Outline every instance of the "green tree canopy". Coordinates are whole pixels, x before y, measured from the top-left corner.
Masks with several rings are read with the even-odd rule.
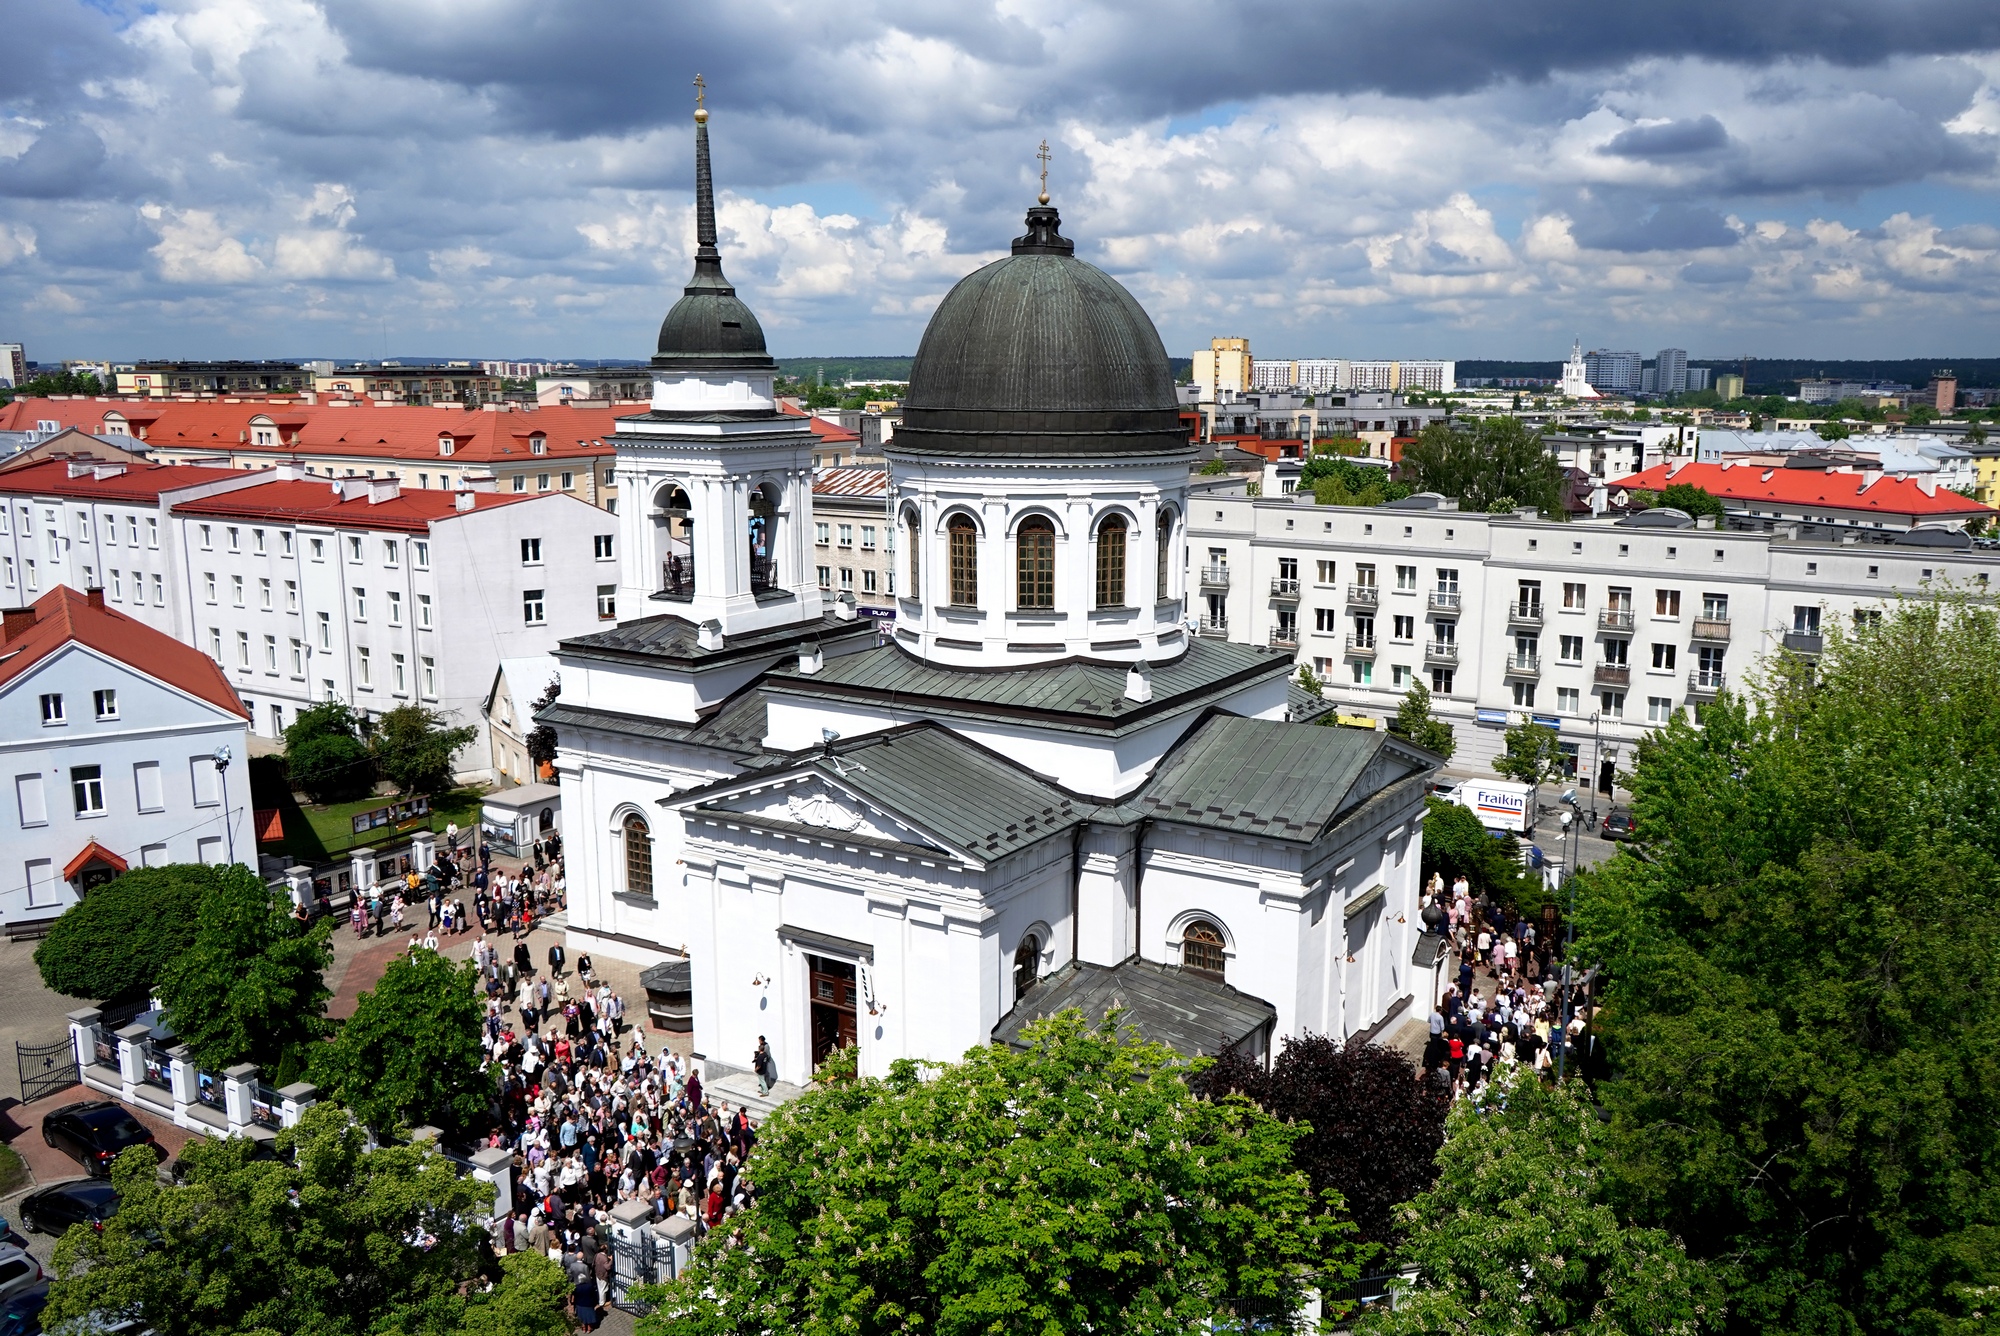
[[[44,397],[54,395],[101,395],[107,392],[100,378],[93,372],[78,372],[66,368],[59,371],[40,371],[10,391],[11,395]]]
[[[1721,518],[1725,512],[1721,501],[1703,488],[1687,483],[1671,483],[1659,493],[1657,504],[1677,509],[1696,517],[1707,515]]]
[[[558,1265],[543,1255],[510,1256],[494,1292],[466,1297],[460,1288],[478,1284],[483,1238],[481,1214],[491,1209],[492,1186],[457,1174],[452,1165],[426,1146],[394,1145],[366,1151],[363,1132],[337,1104],[308,1109],[299,1127],[279,1133],[279,1150],[294,1152],[295,1162],[250,1159],[244,1138],[192,1138],[183,1152],[185,1185],[163,1184],[143,1148],[121,1155],[112,1173],[122,1198],[119,1211],[99,1233],[78,1225],[58,1243],[46,1324],[77,1321],[108,1310],[127,1312],[160,1336],[549,1336],[567,1329],[558,1308],[569,1287]]]
[[[558,737],[553,727],[545,723],[535,723],[526,738],[526,749],[530,760],[538,766],[554,764],[558,750]],[[560,675],[550,680],[541,696],[532,703],[529,710],[530,719],[557,701],[561,692]]]
[[[34,955],[44,983],[55,991],[81,999],[115,1002],[146,997],[167,964],[194,937],[199,907],[205,893],[226,883],[256,878],[242,865],[177,864],[160,867],[132,869],[90,892],[56,920]]]
[[[383,713],[376,725],[372,740],[372,750],[377,770],[404,795],[439,793],[452,787],[452,757],[476,738],[478,730],[472,726],[449,727],[445,715],[416,704],[408,704]]]
[[[1494,761],[1494,770],[1508,779],[1538,787],[1559,778],[1564,773],[1566,762],[1556,729],[1531,721],[1507,728],[1504,733],[1504,750]]]
[[[1546,515],[1562,517],[1564,473],[1560,464],[1543,448],[1541,436],[1510,415],[1483,419],[1464,432],[1444,423],[1432,423],[1404,451],[1398,475],[1418,491],[1435,492],[1457,500],[1464,510],[1488,512],[1499,498],[1512,498],[1522,506],[1533,506]]]
[[[455,964],[436,952],[419,951],[391,960],[375,990],[360,994],[353,1016],[339,1024],[331,1043],[314,1047],[311,1063],[312,1079],[324,1094],[350,1108],[366,1125],[383,1131],[432,1123],[450,1133],[465,1132],[488,1105],[493,1088],[480,1043],[483,1008],[474,987],[478,971],[469,963]]]
[[[1421,681],[1413,678],[1409,689],[1400,703],[1396,717],[1388,723],[1389,731],[1448,760],[1456,750],[1455,732],[1448,722],[1434,718],[1431,712],[1431,694]]]
[[[292,783],[317,803],[337,802],[364,796],[373,790],[376,769],[353,712],[342,702],[328,701],[300,711],[285,733],[287,767]]]
[[[1691,1336],[1722,1318],[1713,1281],[1670,1234],[1624,1222],[1609,1201],[1600,1127],[1581,1082],[1548,1085],[1522,1066],[1496,1076],[1493,1088],[1481,1103],[1462,1101],[1452,1110],[1434,1185],[1401,1209],[1408,1234],[1397,1261],[1416,1275],[1392,1309],[1372,1313],[1355,1326],[1360,1336],[1539,1336]]]
[[[205,1071],[218,1072],[241,1061],[257,1063],[267,1075],[278,1071],[289,1053],[296,1063],[301,1047],[325,1034],[323,1014],[329,994],[322,975],[331,958],[331,918],[307,929],[291,916],[289,904],[243,868],[203,894],[192,942],[161,972],[156,990],[166,1005],[168,1023]]]
[[[1424,827],[1422,870],[1427,879],[1432,872],[1441,873],[1448,884],[1462,874],[1474,890],[1486,892],[1499,902],[1522,907],[1534,902],[1541,889],[1540,879],[1524,872],[1519,859],[1519,843],[1513,836],[1496,840],[1482,825],[1476,813],[1459,804],[1433,796],[1427,799],[1428,814]]]
[[[1598,1090],[1611,1115],[1620,1184],[1644,1219],[1680,1235],[1730,1283],[1735,1329],[1777,1333],[1970,1331],[1974,1307],[1990,1315],[2000,1264],[2000,994],[1991,986],[2000,943],[2000,620],[1983,603],[1951,597],[1898,604],[1864,634],[1833,624],[1817,666],[1782,658],[1745,698],[1727,692],[1692,726],[1682,719],[1649,735],[1630,780],[1646,858],[1626,853],[1579,879],[1579,959],[1603,962],[1610,982],[1601,1024],[1615,1072]]]
[[[853,1079],[851,1049],[842,1060],[849,1072],[823,1071],[823,1085],[772,1114],[757,1152],[758,1202],[742,1220],[743,1247],[704,1246],[690,1275],[647,1296],[659,1309],[639,1324],[643,1333],[932,1333],[959,1336],[1069,1332],[1186,1333],[1228,1308],[1287,1312],[1302,1303],[1306,1287],[1352,1273],[1348,1226],[1290,1162],[1293,1145],[1303,1135],[1242,1098],[1198,1099],[1185,1083],[1189,1064],[1169,1050],[1070,1011],[1030,1026],[1024,1052],[997,1045],[973,1049],[955,1066],[897,1062],[886,1079]]]
[[[1339,453],[1315,453],[1303,466],[1299,486],[1312,492],[1318,504],[1373,506],[1410,495],[1412,490],[1407,484],[1392,480],[1387,469],[1355,461]]]

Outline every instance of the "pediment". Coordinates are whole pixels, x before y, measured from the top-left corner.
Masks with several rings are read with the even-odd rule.
[[[872,839],[943,849],[937,838],[822,778],[817,778],[726,798],[702,806],[705,810],[734,812],[768,821]]]

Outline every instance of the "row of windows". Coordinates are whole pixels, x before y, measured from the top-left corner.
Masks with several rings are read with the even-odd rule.
[[[73,815],[82,819],[109,815],[105,772],[100,764],[69,766],[68,777]],[[45,776],[38,771],[15,776],[17,811],[22,828],[46,826],[50,818]],[[134,763],[131,769],[134,810],[140,813],[156,813],[166,810],[165,785],[161,763],[156,760]],[[212,753],[189,758],[192,797],[195,807],[218,805],[221,800],[221,781]]]
[[[842,548],[851,548],[855,546],[855,525],[845,523],[834,526],[827,523],[815,523],[816,545],[828,546],[837,526],[838,546]],[[860,529],[860,548],[871,551],[877,548],[877,525],[862,525]]]
[[[872,569],[863,569],[860,573],[862,593],[882,593],[878,586],[878,573]],[[816,567],[818,586],[822,591],[833,590],[835,568],[823,565]],[[852,567],[838,567],[839,589],[850,592],[855,590],[856,569]],[[894,572],[889,572],[887,594],[894,595]]]
[[[520,539],[521,562],[524,566],[542,564],[543,559],[542,552],[543,540],[538,537]],[[609,561],[614,559],[614,535],[610,534],[593,535],[593,559],[599,561]]]
[[[1055,608],[1055,530],[1052,521],[1038,515],[1023,520],[1015,534],[1014,607],[1027,611]],[[1127,606],[1128,526],[1124,518],[1113,514],[1100,523],[1096,532],[1094,606],[1103,610]],[[961,513],[952,515],[946,524],[949,604],[972,608],[979,604],[978,531],[971,518]],[[1171,515],[1163,515],[1158,532],[1155,599],[1167,599],[1172,529]],[[921,590],[920,522],[914,510],[905,515],[909,534],[909,578],[912,591]]]
[[[45,693],[40,696],[39,702],[41,722],[46,726],[61,726],[68,722],[65,693]],[[93,707],[95,718],[99,720],[110,720],[119,718],[118,698],[116,689],[98,689],[93,692]]]
[[[145,538],[144,547],[157,550],[159,546],[159,518],[129,514],[122,517],[125,525],[126,546],[141,547],[141,528],[143,523]],[[107,512],[103,517],[105,545],[120,545],[120,516]],[[79,510],[75,512],[75,537],[77,541],[89,542],[91,538],[89,511]],[[32,532],[32,513],[28,504],[18,506],[20,532],[25,536]],[[44,507],[44,518],[52,537],[57,523],[55,509]],[[7,507],[0,504],[0,535],[9,534]]]

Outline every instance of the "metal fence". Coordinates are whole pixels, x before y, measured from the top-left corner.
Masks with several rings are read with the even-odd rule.
[[[33,1045],[16,1042],[17,1067],[23,1103],[30,1103],[60,1092],[77,1083],[79,1078],[76,1056],[70,1040],[65,1038],[55,1042]]]

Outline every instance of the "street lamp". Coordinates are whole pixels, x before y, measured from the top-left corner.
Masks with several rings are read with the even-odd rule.
[[[233,826],[231,822],[226,779],[227,771],[232,759],[232,753],[228,745],[217,747],[212,758],[221,783],[224,812],[223,817],[229,860],[232,865],[235,861],[233,849]]]
[[[1565,1077],[1568,1034],[1571,1012],[1571,993],[1574,965],[1572,958],[1575,904],[1574,877],[1582,826],[1575,824],[1580,815],[1576,790],[1570,789],[1563,794],[1561,801],[1571,809],[1561,814],[1566,860],[1564,879],[1569,891],[1565,930],[1565,947],[1562,970],[1563,998],[1561,1015],[1560,1044],[1557,1061],[1559,1083]]]

